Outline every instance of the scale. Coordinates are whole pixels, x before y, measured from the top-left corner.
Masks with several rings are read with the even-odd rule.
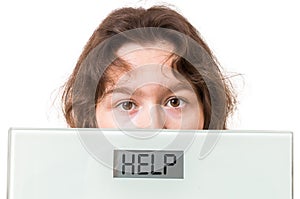
[[[132,130],[92,129],[23,129],[11,128],[9,133],[8,188],[8,199],[118,199],[122,198],[129,199],[165,199],[180,199],[184,198],[195,199],[254,199],[293,199],[293,183],[292,169],[293,156],[293,136],[291,132],[273,131],[237,131],[225,130],[221,131],[213,130],[148,130],[144,129]]]

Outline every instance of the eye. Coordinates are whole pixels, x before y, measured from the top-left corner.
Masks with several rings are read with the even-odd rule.
[[[175,108],[183,107],[185,105],[185,101],[176,97],[173,97],[171,98],[167,101],[166,106],[170,107]]]
[[[136,108],[136,104],[135,106],[134,102],[130,101],[124,101],[120,103],[116,106],[122,109],[120,110],[126,111],[130,111],[135,109]]]

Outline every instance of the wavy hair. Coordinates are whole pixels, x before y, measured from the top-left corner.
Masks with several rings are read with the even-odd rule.
[[[204,129],[226,129],[227,120],[230,114],[235,110],[236,100],[230,81],[221,72],[219,63],[208,46],[201,37],[198,31],[179,13],[165,6],[155,6],[148,9],[140,8],[123,8],[115,10],[108,15],[94,32],[90,38],[81,54],[73,71],[65,85],[62,97],[63,112],[67,122],[70,127],[83,128],[97,128],[97,123],[95,113],[96,106],[103,95],[107,84],[110,80],[106,68],[112,65],[116,66],[122,70],[128,70],[121,60],[116,57],[116,51],[123,45],[130,42],[145,43],[149,43],[157,41],[165,41],[170,43],[175,46],[176,50],[181,55],[175,54],[172,57],[172,66],[192,84],[203,106],[204,114]],[[201,47],[201,52],[191,43],[195,43]],[[123,34],[132,30],[137,30],[130,34]],[[185,35],[185,38],[179,35]]]

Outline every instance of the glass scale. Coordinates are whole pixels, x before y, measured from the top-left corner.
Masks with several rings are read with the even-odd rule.
[[[149,130],[145,129],[131,130],[95,129],[32,129],[10,128],[9,133],[8,188],[7,199],[118,199],[122,198],[129,199],[161,199],[165,198],[172,199],[186,198],[191,199],[284,199],[292,199],[293,184],[293,134],[289,132],[278,131],[200,130]]]

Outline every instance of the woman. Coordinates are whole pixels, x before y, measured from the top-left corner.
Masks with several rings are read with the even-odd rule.
[[[234,109],[236,101],[232,91],[230,82],[222,75],[217,61],[209,48],[201,38],[196,29],[181,15],[168,7],[156,6],[148,9],[140,8],[123,8],[116,10],[109,14],[95,31],[86,45],[79,59],[73,72],[65,85],[62,101],[65,118],[70,127],[85,128],[145,128],[186,129],[226,129],[226,122],[228,117]]]

